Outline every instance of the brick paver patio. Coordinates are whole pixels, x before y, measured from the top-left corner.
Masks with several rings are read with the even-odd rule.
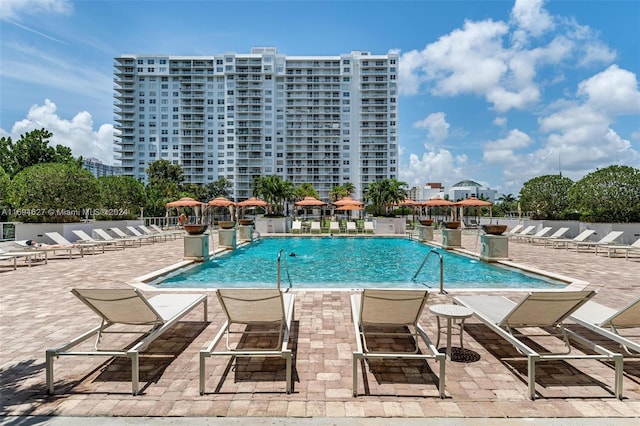
[[[208,359],[207,394],[198,395],[198,352],[211,340],[224,319],[213,293],[209,296],[209,322],[205,324],[198,308],[183,322],[155,342],[141,357],[141,395],[131,396],[130,365],[127,360],[110,361],[99,357],[63,357],[55,362],[56,393],[52,396],[45,395],[44,350],[56,347],[97,324],[97,317],[70,293],[71,288],[126,286],[125,282],[182,260],[183,248],[181,239],[71,259],[50,256],[48,265],[22,266],[15,272],[7,262],[0,264],[0,342],[1,416],[35,415],[70,416],[232,416],[293,417],[480,417],[484,418],[531,417],[640,417],[640,359],[625,358],[624,401],[613,397],[614,370],[611,365],[593,360],[543,363],[538,366],[537,401],[527,400],[526,362],[511,346],[473,318],[468,319],[464,337],[464,358],[446,362],[447,399],[438,399],[436,363],[384,361],[360,377],[360,396],[354,398],[351,391],[353,336],[349,307],[349,291],[324,291],[296,290],[296,313],[293,326],[294,386],[291,395],[285,393],[284,364],[277,361]],[[587,288],[599,290],[596,301],[618,308],[640,293],[640,258],[609,258],[589,252],[564,251],[523,243],[510,243],[510,256],[514,262],[589,282]],[[435,319],[426,308],[421,321],[435,342],[436,330]],[[449,303],[460,291],[441,296],[434,289],[429,303]],[[463,235],[463,243],[468,249],[476,246],[476,233]],[[619,348],[587,332],[583,333],[616,352]],[[518,298],[518,293],[504,293]]]

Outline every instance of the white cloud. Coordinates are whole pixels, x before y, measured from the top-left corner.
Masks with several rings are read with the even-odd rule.
[[[634,73],[620,68],[616,65],[612,65],[604,71],[580,83],[578,87],[578,94],[587,98],[586,102],[592,107],[609,114],[635,114],[640,113],[640,92],[638,88],[638,82]]]
[[[532,141],[529,135],[517,129],[512,129],[507,136],[507,137],[486,143],[484,146],[484,152],[483,159],[489,163],[499,163],[508,164],[512,162],[515,157],[514,151],[517,150],[529,147]]]
[[[15,123],[10,133],[0,128],[0,136],[11,136],[14,141],[19,139],[21,135],[34,130],[44,128],[53,134],[49,145],[54,146],[59,144],[69,147],[75,157],[82,156],[86,158],[96,158],[107,164],[113,164],[113,124],[103,124],[95,131],[91,115],[87,111],[80,112],[70,120],[62,118],[57,115],[57,106],[47,98],[42,105],[35,105],[30,108],[26,118]]]
[[[461,28],[452,31],[420,50],[411,50],[401,55],[399,69],[400,95],[416,95],[428,90],[434,96],[451,97],[465,95],[481,95],[496,111],[503,113],[512,109],[525,110],[538,105],[543,95],[542,90],[547,84],[554,84],[564,80],[564,70],[582,66],[600,63],[610,64],[617,55],[599,39],[599,34],[587,26],[580,26],[574,20],[551,16],[544,8],[544,0],[516,0],[509,23],[491,20],[477,21],[466,21]],[[551,76],[544,71],[551,70]],[[539,39],[538,45],[532,45]]]
[[[50,14],[55,15],[60,14],[67,15],[73,13],[73,5],[71,0],[3,0],[0,3],[0,20],[5,21],[20,20],[27,16],[39,14]]]
[[[514,34],[514,39],[520,43],[524,43],[529,35],[537,37],[554,28],[553,18],[543,8],[544,0],[516,0],[511,13],[511,20],[517,28]]]
[[[431,114],[424,119],[419,121],[414,124],[414,127],[427,129],[429,138],[438,144],[447,138],[450,125],[446,121],[446,115],[442,112],[438,112]]]
[[[451,185],[458,181],[466,178],[465,164],[467,163],[467,155],[454,156],[449,150],[443,149],[438,150],[426,152],[422,154],[422,158],[415,154],[410,154],[408,166],[400,168],[400,180],[407,182],[410,187],[421,186],[428,182],[440,182],[447,186]]]

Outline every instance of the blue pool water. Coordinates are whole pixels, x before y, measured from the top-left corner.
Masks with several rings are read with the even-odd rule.
[[[284,250],[281,263],[281,287],[289,287],[289,278],[293,288],[423,288],[427,287],[440,288],[439,256],[431,255],[414,282],[412,279],[426,256],[433,247],[404,238],[342,238],[338,237],[298,238],[285,237],[262,239],[167,278],[158,283],[163,287],[180,288],[258,287],[274,287],[277,282],[277,257],[280,250]],[[459,288],[560,288],[566,284],[464,256],[437,249],[444,259],[444,289]],[[295,258],[288,255],[295,252]]]

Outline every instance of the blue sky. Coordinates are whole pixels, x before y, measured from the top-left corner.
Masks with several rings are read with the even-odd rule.
[[[43,126],[54,133],[53,143],[71,146],[75,155],[98,158],[109,164],[113,163],[113,58],[126,53],[186,55],[209,55],[229,51],[248,53],[254,46],[273,46],[286,55],[336,55],[358,49],[380,54],[399,51],[401,179],[413,186],[442,181],[447,187],[462,179],[473,179],[501,193],[517,195],[523,183],[536,176],[558,173],[576,180],[593,171],[616,163],[640,168],[640,0],[543,1],[539,0],[505,1],[209,1],[3,0],[0,4],[0,135],[13,137]]]

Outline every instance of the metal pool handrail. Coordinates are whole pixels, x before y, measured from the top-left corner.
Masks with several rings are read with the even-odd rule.
[[[431,249],[425,257],[417,271],[412,278],[412,281],[415,281],[417,277],[426,263],[428,259],[432,253],[436,254],[439,258],[440,276],[440,294],[448,294],[444,289],[443,278],[443,258],[442,254],[435,249]]]
[[[280,249],[277,256],[277,288],[280,289],[281,285],[281,264],[282,254],[284,253],[284,249]],[[287,275],[287,279],[289,283],[289,288],[292,288],[292,283],[288,269],[288,266],[286,262],[286,257],[285,255],[284,259],[286,275]]]

